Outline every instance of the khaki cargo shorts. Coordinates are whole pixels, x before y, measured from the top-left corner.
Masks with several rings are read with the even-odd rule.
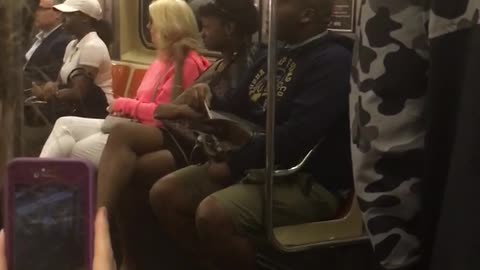
[[[198,203],[208,196],[213,196],[224,210],[231,218],[238,232],[257,239],[264,238],[263,219],[263,200],[264,188],[263,181],[247,179],[218,191],[218,186],[213,183],[209,177],[208,170],[208,164],[190,166],[173,173],[177,179],[183,184],[187,194],[191,195],[193,200]],[[341,203],[336,196],[314,181],[307,174],[298,174],[298,175],[281,178],[275,180],[273,192],[273,220],[274,226],[282,226],[320,221],[334,218]]]

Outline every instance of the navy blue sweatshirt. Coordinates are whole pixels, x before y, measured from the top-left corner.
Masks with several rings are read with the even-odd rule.
[[[331,34],[326,35],[294,49],[281,49],[278,56],[278,73],[275,144],[276,153],[275,160],[279,168],[287,168],[299,162],[319,141],[324,140],[310,161],[305,170],[314,176],[322,185],[331,190],[346,189],[351,187],[353,181],[351,164],[348,111],[348,98],[350,87],[349,81],[351,65],[351,48],[340,42],[338,38]],[[261,126],[265,126],[266,116],[267,76],[267,62],[265,52],[250,69],[235,95],[230,98],[230,103],[231,112]],[[246,169],[265,168],[265,135],[257,135],[243,149],[233,154],[228,163],[234,175],[243,175]]]

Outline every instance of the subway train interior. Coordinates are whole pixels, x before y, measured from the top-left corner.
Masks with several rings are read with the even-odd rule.
[[[3,133],[0,136],[0,173],[8,172],[5,180],[2,180],[5,205],[3,209],[4,225],[7,231],[7,249],[17,250],[8,246],[17,240],[8,235],[12,230],[21,230],[8,221],[13,203],[8,191],[17,187],[6,164],[16,157],[66,157],[64,150],[51,145],[53,140],[61,141],[64,146],[89,130],[91,127],[79,125],[71,129],[61,126],[69,116],[106,119],[102,123],[88,124],[96,126],[103,155],[92,156],[88,149],[74,158],[82,158],[83,154],[97,166],[99,180],[106,175],[111,176],[99,166],[107,163],[105,156],[117,158],[114,149],[121,149],[120,144],[114,144],[123,141],[114,136],[114,132],[122,132],[127,138],[134,137],[136,129],[118,128],[120,125],[106,128],[107,119],[129,119],[129,126],[144,124],[168,135],[162,136],[162,143],[168,141],[181,151],[174,150],[167,156],[173,160],[173,167],[182,164],[185,168],[196,160],[196,148],[202,148],[203,161],[209,164],[219,160],[229,165],[233,176],[233,170],[238,168],[233,165],[236,159],[229,160],[236,152],[243,153],[241,149],[256,146],[254,139],[263,136],[260,141],[266,158],[262,160],[262,170],[256,167],[245,167],[245,176],[241,183],[251,181],[261,188],[259,194],[260,231],[264,234],[260,244],[255,246],[253,269],[270,269],[271,270],[331,269],[331,270],[349,270],[401,269],[401,270],[428,270],[429,268],[408,268],[417,261],[417,232],[409,234],[403,231],[402,218],[407,217],[415,221],[413,212],[418,210],[420,203],[414,195],[424,171],[419,158],[423,152],[423,139],[430,145],[427,155],[431,163],[426,162],[426,171],[439,164],[452,165],[458,156],[454,154],[459,144],[455,144],[457,138],[469,132],[462,133],[462,121],[453,121],[443,125],[439,119],[428,115],[424,117],[432,120],[423,128],[423,98],[431,98],[427,113],[446,116],[443,108],[470,101],[463,101],[463,96],[453,100],[442,99],[439,93],[438,96],[419,90],[415,83],[429,89],[433,87],[444,87],[446,92],[451,82],[429,82],[420,75],[427,77],[428,64],[425,59],[433,59],[439,55],[448,55],[449,50],[438,43],[458,44],[455,53],[446,58],[451,60],[437,64],[437,69],[431,69],[430,78],[443,78],[443,75],[457,73],[452,71],[446,71],[438,66],[466,65],[457,63],[457,59],[469,59],[456,51],[469,51],[469,46],[461,47],[462,36],[446,41],[445,39],[452,38],[445,32],[457,34],[458,30],[462,34],[469,25],[479,23],[480,4],[474,0],[460,2],[469,2],[461,16],[450,14],[455,12],[450,9],[449,14],[442,17],[439,15],[431,20],[423,19],[437,12],[442,13],[432,7],[432,14],[412,15],[412,20],[405,24],[405,29],[399,21],[404,17],[418,12],[420,14],[420,7],[407,7],[409,4],[376,4],[377,1],[359,1],[359,0],[185,0],[195,19],[195,25],[198,25],[197,33],[201,44],[187,37],[185,42],[177,46],[170,45],[166,50],[169,56],[162,59],[161,48],[164,45],[159,40],[167,38],[155,30],[157,26],[156,16],[169,17],[162,13],[153,13],[154,2],[168,2],[168,0],[15,0],[24,3],[30,8],[22,9],[22,19],[17,20],[8,14],[17,14],[13,11],[10,13],[1,10],[7,8],[0,3],[0,23],[5,23],[4,30],[0,24],[0,34],[17,28],[25,37],[24,46],[9,46],[6,38],[0,44],[8,46],[0,55],[5,57],[4,66],[17,65],[26,74],[33,69],[32,74],[38,71],[41,79],[25,79],[27,76],[17,72],[14,78],[7,69],[0,70],[0,84],[5,85],[5,93],[0,93],[0,122]],[[320,103],[318,100],[332,97],[330,95],[301,100],[301,94],[288,93],[287,86],[296,72],[302,72],[304,69],[296,69],[302,61],[317,60],[325,55],[315,54],[304,60],[298,50],[327,36],[335,37],[335,42],[347,44],[345,48],[325,49],[326,52],[333,52],[340,60],[327,59],[333,70],[340,64],[344,51],[348,47],[350,59],[352,54],[360,62],[354,64],[350,75],[351,61],[348,66],[348,80],[344,76],[343,81],[349,86],[358,83],[357,89],[344,95],[345,99],[351,98],[342,104],[331,102],[332,109],[318,110],[327,115],[337,113],[340,107],[347,111],[344,125],[333,126],[339,130],[345,127],[349,131],[343,148],[335,148],[334,144],[341,139],[336,135],[326,135],[311,143],[312,140],[308,135],[286,132],[287,127],[309,133],[309,130],[299,124],[292,126],[285,124],[285,131],[280,121],[287,122],[295,116],[305,126],[304,122],[323,119],[311,114],[316,103],[328,106],[328,103]],[[297,175],[303,176],[305,172],[316,166],[310,160],[317,160],[328,163],[330,157],[318,157],[323,150],[331,151],[331,157],[336,157],[339,151],[348,149],[349,169],[353,160],[353,172],[346,173],[352,180],[348,189],[341,187],[333,194],[337,204],[329,218],[311,219],[302,222],[286,222],[285,225],[275,225],[275,210],[279,207],[275,198],[277,183],[283,179],[293,179]],[[228,126],[222,127],[222,135],[207,135],[214,130],[212,126],[200,128],[201,125],[179,123],[195,131],[194,146],[187,146],[194,149],[190,153],[182,150],[190,143],[176,135],[179,124],[172,124],[177,107],[167,107],[169,103],[178,106],[179,113],[200,119],[198,112],[188,106],[179,105],[182,102],[196,102],[200,95],[206,99],[194,104],[212,121],[216,117],[232,122],[229,114],[227,116],[211,111],[211,107],[243,109],[238,97],[238,103],[223,103],[226,96],[212,98],[212,81],[221,86],[220,77],[228,73],[224,71],[230,68],[230,62],[238,61],[238,65],[242,68],[239,78],[252,78],[250,84],[243,84],[249,88],[249,98],[258,103],[264,102],[257,109],[262,112],[262,118],[247,117],[252,122],[261,119],[262,128],[255,126],[246,136],[242,133],[245,129]],[[116,226],[111,226],[111,239],[118,269],[226,269],[226,268],[192,267],[191,264],[197,263],[171,249],[175,244],[167,241],[174,241],[175,237],[166,240],[155,233],[155,214],[158,219],[160,210],[154,209],[155,202],[164,207],[161,203],[164,201],[152,199],[158,182],[150,183],[144,197],[137,201],[150,201],[153,212],[149,207],[148,221],[152,223],[144,228],[146,234],[151,233],[151,238],[166,242],[166,245],[153,245],[149,240],[144,243],[144,253],[134,256],[145,259],[141,268],[130,267],[125,259],[128,248],[123,247],[122,234]],[[53,82],[51,72],[32,67],[30,71],[29,64],[35,60],[35,51],[45,48],[42,44],[58,29],[68,28],[74,32],[88,31],[83,29],[81,23],[89,23],[95,28],[97,22],[108,22],[105,53],[102,46],[97,46],[86,59],[105,57],[108,59],[108,74],[103,73],[100,63],[93,68],[86,62],[82,64],[82,56],[75,55],[82,47],[94,46],[94,39],[106,41],[98,29],[98,35],[81,35],[83,39],[90,38],[90,43],[81,41],[69,42],[64,55],[60,56],[63,65],[58,66],[58,82]],[[101,101],[94,101],[99,97],[91,97],[80,90],[77,91],[96,106],[107,109],[90,117],[89,114],[84,114],[83,107],[86,105],[80,101],[73,110],[61,107],[68,103],[55,103],[48,100],[59,100],[65,96],[67,100],[76,98],[58,85],[67,84],[74,89],[88,89],[88,87],[103,90]],[[41,30],[35,17],[41,13],[56,12],[65,16],[61,17],[62,24],[53,29]],[[222,30],[229,34],[221,36],[225,41],[211,40],[205,32],[211,30],[213,22],[206,19],[217,16],[226,18],[219,21],[227,25]],[[386,175],[389,170],[395,171],[399,177],[391,177],[398,182],[374,185],[372,182],[353,184],[353,177],[387,179]],[[453,145],[450,150],[432,151],[433,147],[443,143],[431,134],[438,130],[456,129],[447,135],[447,143]],[[259,20],[254,19],[252,13],[233,14],[237,3],[253,1]],[[305,81],[315,83],[322,78],[328,83],[335,83],[338,77],[332,76],[327,67],[324,74],[319,71],[316,78],[306,77],[305,81],[296,83],[295,85],[306,85]],[[171,23],[173,26],[168,28],[170,32],[185,26],[176,24],[190,24],[189,17],[178,12],[177,16],[185,16],[185,18],[170,18],[179,22],[162,21],[165,25]],[[114,168],[109,164],[109,169],[120,173],[112,174],[120,178],[122,170],[134,178],[133,169],[126,163],[115,163],[121,167]],[[285,40],[294,40],[295,31],[306,32],[309,39],[300,38],[293,44],[281,41],[277,34],[284,34]],[[300,191],[303,195],[318,191],[309,177]],[[306,29],[289,28],[288,20],[280,20],[277,15],[290,16],[290,21],[299,20],[297,25],[305,25]],[[458,77],[462,77],[462,89],[466,89],[470,77],[467,68],[458,71]],[[385,224],[377,225],[378,217],[391,208],[395,212]],[[256,74],[246,73],[247,67],[239,65],[244,63],[236,60],[245,58],[248,68],[259,68],[260,72]],[[148,153],[146,150],[131,150],[127,154],[135,152],[135,159],[125,159],[140,164],[140,152]],[[256,48],[254,57],[248,58],[241,50],[246,49],[247,45]],[[404,90],[410,96],[406,97],[388,91],[395,88],[412,89],[411,91]],[[315,35],[308,36],[308,30],[319,23],[326,31],[312,31]],[[208,78],[209,84],[204,83],[202,76],[213,67],[215,74]],[[321,10],[320,2],[332,2],[328,14]],[[195,76],[186,73],[185,63],[193,63]],[[158,94],[168,79],[168,98]],[[434,158],[452,155],[451,163],[442,163]],[[200,215],[197,208],[194,223],[198,229],[201,225]],[[228,79],[234,81],[227,86],[233,89],[238,81],[232,79],[234,76],[229,70]],[[144,142],[131,144],[143,149],[150,137],[144,136]],[[424,177],[435,177],[441,172],[435,169]],[[431,211],[432,218],[440,219],[440,210]],[[152,75],[154,69],[162,70],[163,74],[158,78]],[[227,46],[234,40],[243,43],[230,45],[223,51],[214,49]],[[122,186],[122,196],[129,196],[128,186]],[[394,169],[394,162],[404,162],[402,169]],[[55,47],[50,47],[46,54],[53,58]],[[275,138],[285,137],[284,145],[276,143]],[[177,56],[185,61],[178,71]],[[287,144],[299,145],[286,148],[290,151],[278,150]],[[101,11],[92,9],[96,7],[90,3],[98,1]],[[110,202],[114,195],[100,199],[102,202]],[[65,66],[76,61],[76,67],[71,67],[67,72]],[[159,115],[164,115],[165,122],[151,123],[161,118]],[[275,159],[288,160],[282,165],[275,163]],[[479,115],[468,111],[465,114],[468,121],[472,115]],[[238,30],[238,27],[253,27],[255,30]],[[372,170],[365,173],[359,172],[370,165]],[[179,267],[177,261],[187,261],[186,266]],[[390,130],[382,125],[399,124]],[[248,158],[252,163],[258,159],[254,154]],[[178,92],[189,81],[184,94]],[[144,85],[155,85],[149,93]],[[22,211],[34,211],[35,207],[25,207]],[[290,57],[298,57],[298,63],[292,63]],[[25,91],[11,91],[20,85]],[[314,66],[315,69],[325,69],[324,64]],[[74,152],[77,146],[72,143],[69,151]],[[330,21],[311,19],[323,16]],[[368,192],[381,192],[383,195],[369,195]],[[437,248],[435,255],[442,254],[442,248]],[[168,185],[157,190],[167,192]],[[415,22],[422,26],[417,29],[412,26]],[[365,17],[366,24],[360,21],[360,15]],[[289,56],[277,59],[282,52]],[[449,23],[444,17],[448,17],[456,23]],[[281,101],[284,95],[290,100],[287,102]],[[9,182],[8,188],[3,188],[4,181]],[[177,35],[190,35],[188,30]],[[206,84],[210,92],[202,92]],[[306,150],[297,155],[297,148]],[[383,92],[377,88],[384,86],[387,90]],[[14,0],[4,0],[14,6]],[[255,93],[261,87],[266,92]],[[123,157],[124,152],[118,152],[118,158]],[[415,230],[408,224],[405,230]],[[331,147],[323,142],[330,139]],[[406,209],[395,208],[397,203]],[[9,57],[16,52],[20,57]],[[265,77],[263,82],[258,82],[258,78]],[[386,141],[391,138],[397,145]],[[61,117],[51,117],[58,112]],[[145,175],[150,175],[146,165]],[[134,214],[130,215],[133,220],[138,217]],[[193,82],[200,82],[198,89]],[[297,108],[284,111],[285,107]],[[15,84],[15,78],[23,82]],[[355,159],[365,158],[361,163]],[[303,13],[294,13],[303,8]],[[147,119],[146,114],[155,115]],[[362,189],[358,199],[358,188]],[[47,172],[43,167],[40,174]],[[445,203],[449,202],[446,192]],[[429,53],[427,46],[433,46]],[[471,64],[469,68],[480,66]],[[328,193],[331,187],[326,184]],[[391,248],[390,253],[383,250]],[[467,270],[467,268],[457,268],[458,270]],[[441,177],[450,174],[444,172]],[[432,199],[444,200],[444,197]],[[41,20],[48,21],[47,16]],[[479,55],[468,55],[474,58]],[[206,203],[203,200],[199,207]],[[179,155],[183,163],[179,163]],[[102,192],[104,187],[98,186]],[[37,81],[43,81],[41,86]],[[169,174],[164,178],[169,180]],[[415,228],[422,232],[426,230]],[[375,230],[381,230],[377,235]],[[467,38],[473,42],[474,38]],[[222,140],[229,140],[226,144]],[[331,165],[333,171],[336,167]],[[125,143],[130,143],[126,138]],[[441,225],[440,230],[445,230]],[[238,256],[243,256],[241,251]],[[431,2],[442,2],[442,1],[431,1]]]
[[[292,269],[371,269],[373,262],[370,245],[367,240],[356,201],[353,196],[333,220],[274,228],[271,243],[257,252],[257,266],[261,269],[274,269],[283,270]],[[113,33],[113,41],[109,47],[112,58],[113,92],[116,97],[135,97],[138,88],[150,64],[155,58],[154,46],[147,25],[149,21],[148,6],[152,0],[99,0],[103,9],[103,18],[111,24]],[[355,1],[343,1],[339,0],[336,9],[336,21],[331,24],[331,30],[353,39],[354,12]],[[51,129],[51,123],[47,125],[25,125],[23,131],[24,135],[29,138],[24,146],[24,152],[31,156],[38,155],[46,138],[37,134],[48,134]],[[255,0],[255,4],[261,15],[261,29],[253,38],[253,42],[268,44],[268,1]],[[169,265],[169,260],[158,259],[158,265],[150,265],[151,269],[178,269],[173,265]],[[220,55],[220,52],[203,50],[202,53],[213,63]],[[211,1],[209,0],[192,0],[190,4],[194,9]],[[158,250],[158,254],[168,254],[173,257],[170,250]]]

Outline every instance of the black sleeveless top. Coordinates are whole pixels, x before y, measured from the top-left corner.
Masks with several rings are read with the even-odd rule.
[[[235,55],[234,56],[231,62],[225,65],[224,59],[219,59],[213,64],[197,78],[196,83],[207,83],[209,86],[212,93],[212,99],[211,106],[213,110],[224,110],[225,104],[229,104],[226,101],[238,91],[239,85],[245,75],[245,73],[253,62],[252,60],[253,56],[257,51],[257,47],[250,47]]]

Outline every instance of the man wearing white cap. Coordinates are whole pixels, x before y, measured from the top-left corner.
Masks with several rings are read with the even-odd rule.
[[[97,20],[101,20],[103,17],[102,13],[102,9],[99,2],[96,0],[67,0],[62,4],[56,5],[54,8],[62,12],[66,13],[81,12],[88,16]]]

